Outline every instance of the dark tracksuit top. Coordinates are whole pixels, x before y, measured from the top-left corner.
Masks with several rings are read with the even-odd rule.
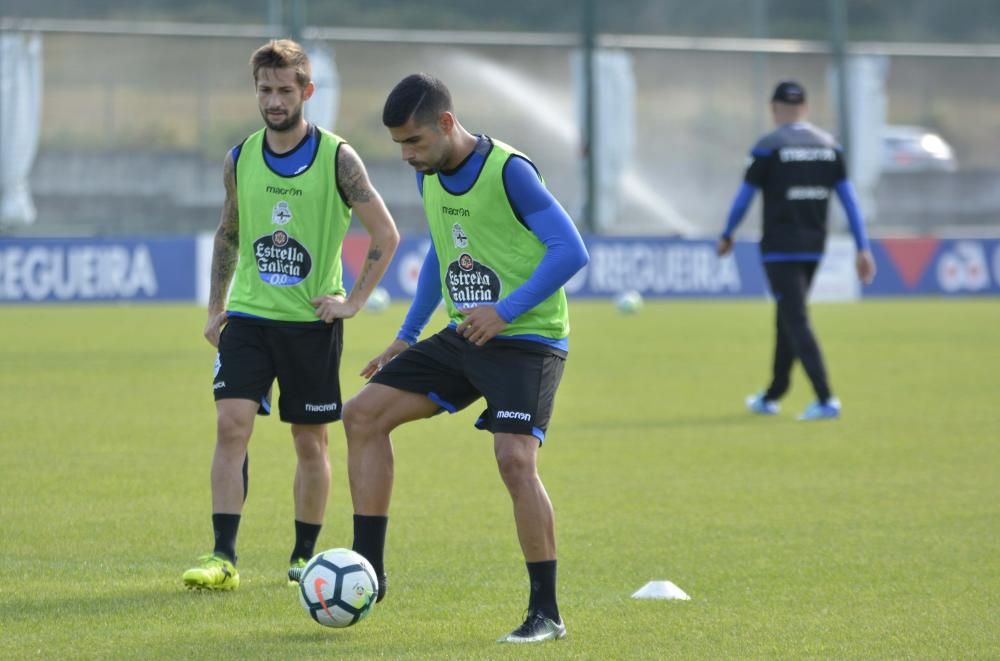
[[[763,192],[763,229],[760,245],[762,261],[820,261],[825,247],[828,205],[831,190],[835,191],[844,207],[857,248],[864,251],[869,247],[853,186],[848,182],[842,149],[829,134],[806,122],[784,124],[760,139],[753,147],[742,187],[734,200],[723,236],[730,238],[746,212],[755,193],[759,190]]]

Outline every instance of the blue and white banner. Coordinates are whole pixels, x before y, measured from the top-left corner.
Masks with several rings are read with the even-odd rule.
[[[590,236],[585,238],[591,262],[566,285],[567,294],[580,298],[607,298],[632,289],[647,298],[751,298],[768,296],[768,287],[756,241],[737,241],[731,255],[720,259],[715,253],[715,242],[654,237],[610,237]],[[856,251],[852,240],[845,236],[830,237],[810,295],[813,301],[851,301],[863,296],[954,295],[1000,295],[1000,239],[881,239],[870,242],[878,272],[873,284],[862,286],[857,277],[855,262]],[[415,291],[420,267],[429,245],[428,238],[407,237],[403,241],[383,282],[394,298],[410,298]]]
[[[634,290],[648,297],[760,296],[764,294],[764,284],[757,258],[749,254],[748,246],[738,246],[733,256],[724,258],[716,257],[715,242],[641,238],[607,238],[589,237],[587,243],[591,262],[567,284],[567,292],[571,295],[586,297],[609,297],[624,291]]]
[[[566,285],[567,294],[579,298],[607,298],[632,289],[649,298],[761,297],[766,296],[766,284],[756,243],[737,243],[732,255],[722,258],[715,255],[715,241],[695,241],[654,237],[590,237],[585,238],[591,262]],[[406,237],[401,243],[389,271],[381,283],[394,298],[411,298],[416,290],[417,277],[429,244],[429,238]],[[846,289],[838,282],[840,275],[825,279],[824,291],[837,292]]]
[[[211,234],[197,237],[100,239],[38,238],[0,239],[0,302],[167,301],[207,301],[212,247]],[[577,298],[607,298],[632,289],[649,298],[763,298],[769,293],[755,242],[737,242],[731,256],[717,258],[714,241],[696,241],[655,237],[590,237],[585,238],[590,254],[590,264],[566,284],[568,294]],[[879,273],[873,284],[862,287],[855,276],[855,248],[847,237],[832,237],[811,292],[812,300],[855,300],[861,296],[956,295],[1000,295],[1000,239],[884,239],[871,242]],[[395,300],[407,300],[415,294],[419,272],[430,243],[426,236],[405,236],[381,284]],[[351,233],[345,241],[343,253],[345,283],[349,289],[367,254],[367,235]]]
[[[195,299],[195,241],[193,237],[173,238],[129,238],[111,239],[89,238],[52,238],[0,239],[0,302],[66,302],[142,300],[179,301]]]
[[[879,271],[872,285],[865,287],[865,296],[937,295],[966,296],[1000,295],[1000,239],[956,239],[914,238],[910,239],[885,239],[873,242],[872,249]]]

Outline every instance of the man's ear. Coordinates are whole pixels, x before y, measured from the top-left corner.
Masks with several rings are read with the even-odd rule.
[[[315,86],[313,82],[309,82],[306,86],[303,91],[303,100],[308,100],[314,94],[315,90]]]
[[[456,123],[454,115],[448,111],[440,113],[438,120],[438,127],[443,133],[448,134],[452,131]]]

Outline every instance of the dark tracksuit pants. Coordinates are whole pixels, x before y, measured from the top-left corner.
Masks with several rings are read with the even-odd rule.
[[[776,341],[774,354],[772,382],[765,393],[765,399],[776,401],[786,393],[790,385],[791,372],[796,359],[800,360],[812,384],[818,401],[825,402],[831,395],[821,350],[809,323],[807,305],[808,293],[819,263],[815,261],[784,261],[780,262],[765,262],[764,266],[771,290],[776,302]]]

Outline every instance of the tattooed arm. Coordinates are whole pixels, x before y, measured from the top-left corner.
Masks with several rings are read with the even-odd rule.
[[[208,319],[204,333],[207,340],[214,346],[218,347],[221,328],[226,319],[225,306],[228,289],[238,258],[239,236],[239,222],[238,205],[235,176],[235,165],[230,151],[224,160],[224,175],[225,197],[220,223],[215,234],[211,271],[208,313]]]
[[[362,307],[385,272],[399,243],[399,235],[394,222],[382,199],[371,183],[361,159],[350,145],[343,142],[337,152],[336,177],[339,190],[370,237],[366,258],[346,301],[332,296],[319,297],[313,301],[317,316],[328,322],[336,318],[348,318],[354,316]]]

